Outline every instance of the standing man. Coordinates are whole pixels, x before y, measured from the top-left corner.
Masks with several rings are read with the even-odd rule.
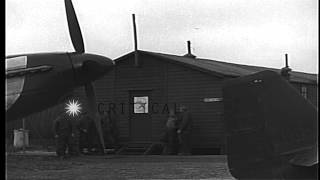
[[[101,118],[101,122],[103,134],[105,142],[106,147],[111,148],[114,146],[115,142],[112,132],[111,122],[109,112],[105,111],[102,114]]]
[[[78,156],[80,153],[80,120],[80,116],[72,116],[74,117],[70,117],[71,131],[71,136],[69,136],[69,143],[70,145],[69,150],[69,154],[73,156]]]
[[[55,119],[54,124],[54,134],[56,141],[56,152],[57,156],[63,159],[66,157],[66,151],[68,147],[69,149],[69,136],[71,135],[72,127],[68,116],[65,112],[61,112],[59,116]]]
[[[179,137],[180,145],[179,155],[191,155],[191,139],[192,123],[192,119],[191,115],[186,106],[182,105],[181,105],[179,109],[178,124],[178,128],[177,133]]]
[[[166,124],[166,144],[164,150],[164,154],[172,155],[177,154],[178,141],[177,134],[177,118],[173,109],[170,109],[169,111],[169,115]]]
[[[109,128],[111,132],[111,136],[113,137],[113,143],[114,141],[113,145],[114,147],[118,147],[119,145],[119,133],[117,123],[117,116],[115,111],[110,111],[112,110],[108,111],[108,116],[110,121],[109,125],[110,123],[110,128]]]

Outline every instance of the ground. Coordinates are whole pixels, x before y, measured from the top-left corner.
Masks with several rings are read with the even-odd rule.
[[[96,156],[90,155],[77,157],[73,157],[63,160],[58,159],[53,153],[48,153],[43,155],[29,153],[25,154],[13,153],[6,153],[6,175],[8,180],[15,179],[32,179],[36,180],[51,179],[49,180],[58,179],[81,179],[85,180],[90,179],[170,179],[234,179],[229,172],[226,161],[226,156],[219,155],[201,156],[171,156],[149,155],[144,156],[140,155],[110,155]]]

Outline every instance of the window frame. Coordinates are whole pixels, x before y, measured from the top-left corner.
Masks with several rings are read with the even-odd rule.
[[[307,99],[308,95],[308,90],[307,86],[303,85],[301,85],[300,89],[300,93],[303,97]]]

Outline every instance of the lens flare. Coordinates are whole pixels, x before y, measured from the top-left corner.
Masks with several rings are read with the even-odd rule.
[[[79,101],[76,101],[72,100],[72,102],[70,101],[66,104],[66,108],[64,109],[68,110],[65,112],[70,115],[69,116],[73,115],[72,116],[78,115],[79,112],[80,114],[81,106],[80,108],[80,103],[77,102]]]

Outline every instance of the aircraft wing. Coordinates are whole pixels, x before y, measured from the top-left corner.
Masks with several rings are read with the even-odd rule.
[[[312,166],[318,164],[317,152],[318,150],[317,141],[318,123],[317,116],[318,112],[316,107],[303,97],[290,83],[277,73],[272,71],[263,71],[258,73],[226,81],[223,88],[224,110],[224,114],[226,122],[226,127],[228,135],[227,140],[227,146],[228,164],[231,174],[237,178],[282,178],[284,173],[281,169],[287,166],[295,165],[300,166]]]
[[[19,97],[23,89],[24,84],[25,80],[25,78],[22,74],[22,76],[13,76],[10,78],[6,78],[6,110],[8,110],[15,102]],[[6,76],[9,76],[14,73],[11,72],[16,72],[20,69],[25,69],[27,65],[27,56],[22,56],[14,58],[6,59],[5,64],[6,62]]]
[[[301,152],[296,153],[294,157],[288,161],[293,165],[300,166],[304,166],[309,167],[314,165],[318,163],[318,143],[311,147],[311,148]]]

